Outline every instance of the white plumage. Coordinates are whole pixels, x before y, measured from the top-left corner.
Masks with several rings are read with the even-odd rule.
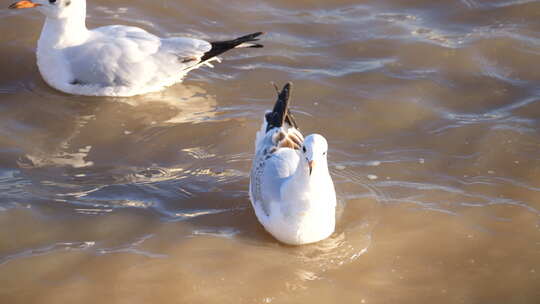
[[[47,17],[38,42],[37,61],[40,72],[47,83],[58,90],[72,94],[102,96],[132,96],[157,91],[181,81],[189,71],[213,60],[218,60],[216,56],[230,49],[240,47],[262,47],[261,45],[252,43],[262,33],[256,33],[233,40],[213,43],[197,39],[187,38],[161,38],[136,27],[114,25],[88,30],[85,23],[86,13],[86,0],[59,0],[51,2],[47,0],[36,0],[32,1],[20,1],[12,5],[11,8],[24,8],[35,7]]]
[[[280,93],[273,111],[266,113],[261,129],[257,134],[255,157],[251,172],[249,193],[252,205],[258,219],[267,231],[280,241],[292,245],[298,245],[316,242],[325,239],[334,232],[335,224],[336,195],[332,179],[329,173],[327,162],[327,142],[323,136],[316,134],[310,135],[304,138],[297,128],[295,121],[288,108],[290,84],[287,84]]]

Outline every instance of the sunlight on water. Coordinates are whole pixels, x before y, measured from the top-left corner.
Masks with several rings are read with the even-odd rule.
[[[222,56],[223,62],[191,72],[183,83],[157,93],[129,98],[96,98],[69,96],[51,89],[39,76],[34,53],[43,19],[35,10],[0,10],[0,24],[3,28],[0,96],[0,303],[532,303],[538,303],[540,272],[540,147],[539,26],[540,0],[393,1],[274,1],[198,2],[121,0],[114,2],[88,1],[88,27],[120,23],[137,26],[162,36],[186,36],[221,41],[256,31],[264,31],[264,49],[235,50]],[[276,100],[272,83],[281,84],[293,80],[292,109],[303,133],[322,133],[329,141],[329,165],[338,194],[337,229],[330,239],[297,248],[277,243],[259,224],[249,203],[248,188],[254,139],[264,114]]]

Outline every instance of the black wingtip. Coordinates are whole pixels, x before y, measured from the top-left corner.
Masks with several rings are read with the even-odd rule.
[[[264,45],[257,43],[250,43],[253,42],[259,41],[258,37],[266,33],[263,32],[256,32],[254,33],[248,34],[232,40],[211,42],[211,46],[212,46],[211,50],[204,54],[201,58],[200,62],[204,62],[212,58],[220,55],[243,44],[249,44],[242,47],[251,48],[262,48]]]
[[[272,111],[266,115],[267,127],[267,132],[274,128],[278,128],[282,127],[286,122],[293,127],[297,128],[294,118],[290,112],[289,108],[290,100],[290,96],[292,88],[292,82],[286,83],[280,92],[278,89],[278,98],[276,102]]]
[[[258,37],[266,33],[262,32],[255,32],[257,33],[253,33],[246,35],[242,36],[231,41],[233,44],[237,44],[237,45],[248,42],[253,42],[261,40]],[[257,45],[260,45],[262,48],[262,45],[260,44],[253,44],[255,45],[250,47],[257,47]]]
[[[256,32],[254,33],[253,33],[237,38],[237,40],[248,40],[255,39],[260,36],[266,34],[265,32]]]
[[[289,82],[285,84],[281,91],[281,92],[278,93],[278,102],[282,102],[288,105],[290,97],[291,92],[292,84],[293,83]]]

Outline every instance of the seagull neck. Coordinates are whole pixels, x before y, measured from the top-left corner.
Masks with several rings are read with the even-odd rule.
[[[302,157],[301,163],[298,169],[295,174],[295,178],[296,178],[298,182],[306,183],[307,184],[316,186],[319,180],[325,176],[325,174],[328,174],[328,168],[326,160],[319,160],[313,168],[311,174],[309,171],[309,165],[306,159]]]
[[[44,26],[39,41],[39,46],[43,46],[55,48],[61,48],[63,47],[77,45],[86,40],[88,32],[85,21],[85,16],[74,15],[66,18],[46,18]]]

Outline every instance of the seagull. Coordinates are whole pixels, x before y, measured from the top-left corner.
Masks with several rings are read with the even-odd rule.
[[[334,185],[328,169],[327,158],[328,143],[322,135],[316,134],[309,135],[304,139],[289,109],[289,103],[291,84],[287,83],[278,94],[278,99],[272,111],[266,113],[260,131],[256,134],[255,154],[250,177],[249,195],[256,216],[265,229],[278,240],[289,245],[301,245],[317,242],[327,238],[333,233],[335,228],[336,196]]]
[[[120,25],[105,26],[89,30],[86,26],[86,0],[24,0],[11,4],[10,9],[35,8],[47,17],[38,42],[37,53],[37,64],[40,72],[46,83],[57,90],[70,94],[94,96],[117,96],[126,97],[158,91],[181,81],[188,72],[203,65],[212,66],[211,61],[220,61],[218,56],[229,50],[236,48],[262,48],[262,44],[254,43],[263,32],[254,33],[233,40],[212,42],[197,39],[180,37],[160,38],[140,28]]]

